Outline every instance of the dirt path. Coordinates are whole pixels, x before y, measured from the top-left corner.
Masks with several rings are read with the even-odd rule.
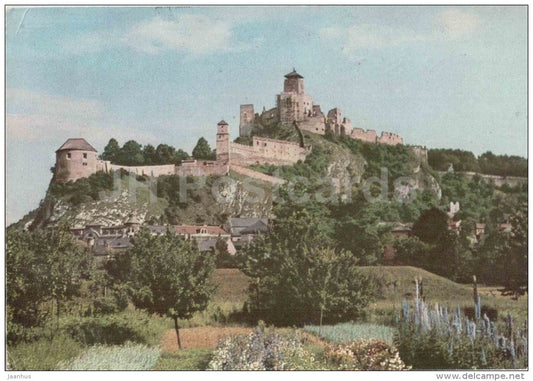
[[[198,348],[208,348],[215,349],[219,340],[234,335],[247,335],[252,332],[252,328],[238,327],[214,327],[209,326],[205,327],[185,328],[180,329],[180,336],[183,349]],[[175,329],[169,329],[164,335],[162,341],[162,351],[171,352],[178,350],[176,334]]]

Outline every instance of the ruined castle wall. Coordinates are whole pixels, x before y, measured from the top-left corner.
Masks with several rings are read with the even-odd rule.
[[[418,146],[409,146],[409,148],[413,151],[417,158],[424,162],[427,162],[428,158],[428,151],[426,147]]]
[[[278,95],[277,100],[280,121],[286,123],[291,123],[294,121],[301,121],[312,115],[313,107],[312,99],[309,95],[303,94],[298,94],[290,92],[283,92]]]
[[[137,175],[143,175],[153,177],[158,177],[164,175],[173,175],[175,172],[175,164],[164,165],[144,166],[127,166],[112,164],[108,162],[109,164],[105,166],[107,171],[116,171],[122,169],[130,173],[133,173]]]
[[[377,139],[377,142],[383,144],[392,145],[403,144],[403,138],[400,136],[396,134],[388,132],[382,132],[381,136]]]
[[[305,160],[306,155],[310,152],[310,148],[303,148],[297,143],[253,136],[253,146],[248,146],[235,143],[231,143],[231,158],[232,164],[243,166],[258,164],[288,165],[293,164],[301,160]]]
[[[326,130],[326,126],[325,121],[323,116],[316,116],[314,117],[308,118],[298,123],[298,126],[301,130],[305,130],[311,132],[319,134],[324,135]]]
[[[228,173],[229,169],[229,164],[221,164],[214,161],[200,161],[194,160],[184,162],[180,165],[175,167],[175,174],[181,176],[199,176],[220,175],[224,175]]]
[[[353,139],[361,140],[367,142],[372,143],[376,143],[377,139],[377,135],[376,131],[372,130],[370,130],[366,131],[360,128],[353,128],[350,135]]]

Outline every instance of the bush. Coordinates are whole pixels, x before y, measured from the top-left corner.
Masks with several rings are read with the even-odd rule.
[[[317,365],[312,355],[303,349],[300,339],[295,334],[288,338],[282,337],[278,332],[273,329],[267,330],[260,324],[254,332],[247,336],[235,336],[227,338],[219,343],[209,364],[209,369],[214,370],[309,370],[316,369]]]
[[[72,370],[76,371],[87,370],[150,370],[156,363],[160,356],[160,348],[151,348],[143,345],[128,343],[125,345],[116,347],[96,346],[89,349],[72,361],[59,363],[59,368],[63,370]]]
[[[52,340],[41,338],[30,343],[21,343],[7,348],[7,359],[6,368],[9,370],[18,370],[22,371],[37,370],[57,370],[59,361],[65,361],[80,354],[83,348],[81,344],[69,337],[63,336],[57,336]]]
[[[127,308],[129,300],[127,295],[124,290],[119,289],[112,292],[109,296],[96,298],[93,302],[93,313],[98,314],[108,314],[121,312]]]
[[[384,342],[379,340],[371,339],[363,339],[351,343],[347,345],[326,345],[325,354],[327,361],[332,363],[342,370],[403,370],[407,369],[400,357],[398,351]]]
[[[60,329],[77,341],[86,345],[104,344],[117,345],[123,344],[128,341],[138,343],[153,343],[159,336],[162,331],[163,325],[158,323],[157,319],[149,317],[145,315],[127,313],[108,315],[101,316],[78,318],[65,318],[60,321]]]

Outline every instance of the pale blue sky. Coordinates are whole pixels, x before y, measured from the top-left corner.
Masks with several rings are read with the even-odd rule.
[[[258,111],[275,106],[275,95],[282,90],[284,75],[295,67],[305,78],[306,90],[325,111],[338,106],[356,127],[400,133],[407,143],[470,150],[477,154],[490,150],[499,154],[527,155],[527,7],[422,7],[364,6],[354,7],[216,7],[125,7],[17,8],[9,10],[6,17],[7,223],[14,222],[36,206],[45,193],[51,176],[49,169],[54,163],[54,152],[68,137],[84,137],[100,151],[112,136],[122,143],[133,138],[142,144],[163,142],[190,151],[199,137],[204,135],[214,147],[216,124],[222,118],[229,122],[232,138],[238,135],[239,104],[253,103]]]

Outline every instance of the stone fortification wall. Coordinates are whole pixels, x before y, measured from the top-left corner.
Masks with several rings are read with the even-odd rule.
[[[175,167],[175,174],[181,176],[197,176],[220,175],[224,175],[228,173],[229,169],[229,164],[224,164],[218,163],[215,161],[203,161],[192,160],[188,161],[184,161],[181,165]]]
[[[301,160],[303,161],[310,151],[310,147],[303,148],[297,143],[253,136],[252,146],[248,146],[235,143],[231,143],[231,162],[237,165],[244,166],[256,164],[261,164],[286,165],[293,164]]]
[[[420,146],[409,146],[409,147],[421,161],[426,162],[427,162],[428,158],[428,151],[426,147]]]
[[[524,177],[504,176],[491,175],[478,173],[474,172],[455,172],[464,176],[471,180],[475,177],[473,176],[478,176],[484,181],[489,184],[492,184],[499,187],[503,186],[505,184],[511,187],[514,187],[526,185],[528,182],[528,178]],[[449,172],[443,171],[439,171],[439,175],[444,175]]]
[[[304,130],[315,133],[319,134],[324,135],[326,131],[326,126],[324,117],[323,116],[317,116],[308,118],[303,120],[298,123],[298,127],[302,130]]]
[[[277,177],[271,176],[255,171],[251,169],[236,165],[231,165],[230,170],[243,175],[249,177],[270,183],[276,185],[280,185],[285,183],[286,181]]]
[[[350,136],[355,139],[365,141],[365,142],[376,143],[377,141],[377,135],[376,131],[372,130],[370,130],[366,131],[360,128],[354,128],[351,132]]]
[[[130,173],[133,173],[137,175],[143,175],[153,177],[158,177],[164,175],[173,175],[175,172],[175,164],[164,165],[144,166],[127,166],[112,164],[109,162],[103,162],[104,172],[116,171],[122,169]]]
[[[381,136],[377,139],[377,142],[383,144],[392,145],[403,144],[403,139],[400,135],[388,132],[382,132]]]

